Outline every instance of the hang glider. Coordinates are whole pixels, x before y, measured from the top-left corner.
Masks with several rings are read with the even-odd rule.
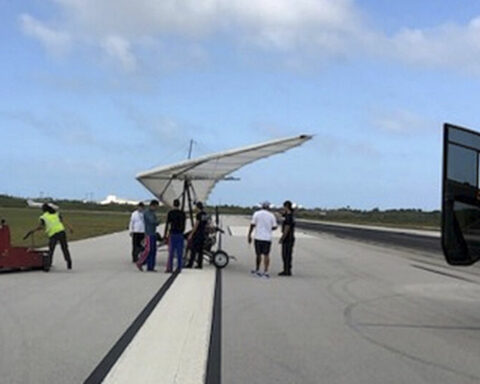
[[[246,165],[266,157],[283,152],[300,145],[311,139],[311,134],[298,136],[274,140],[258,144],[208,155],[170,165],[158,167],[138,174],[136,178],[141,183],[153,194],[167,206],[171,206],[173,200],[181,198],[184,203],[187,192],[189,201],[206,201],[217,182],[224,180],[236,180],[228,175]]]

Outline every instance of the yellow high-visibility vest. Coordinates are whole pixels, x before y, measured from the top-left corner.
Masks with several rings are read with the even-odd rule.
[[[50,213],[46,212],[39,218],[44,221],[45,227],[45,232],[49,238],[50,237],[51,237],[57,233],[61,232],[65,230],[65,228],[62,222],[61,221],[58,213]]]

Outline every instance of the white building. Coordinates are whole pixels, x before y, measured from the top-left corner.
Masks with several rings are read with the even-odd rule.
[[[136,205],[141,201],[129,200],[117,197],[116,195],[108,195],[104,200],[100,202],[101,205],[116,204]]]

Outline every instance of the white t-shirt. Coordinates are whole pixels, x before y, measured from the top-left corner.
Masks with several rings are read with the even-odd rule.
[[[130,221],[129,228],[130,233],[145,233],[145,226],[143,213],[138,211],[139,210],[135,210],[131,215]]]
[[[272,241],[272,233],[273,229],[277,227],[277,222],[275,217],[272,213],[265,209],[261,209],[253,214],[251,224],[255,225],[255,233],[254,238],[257,240],[268,241]]]

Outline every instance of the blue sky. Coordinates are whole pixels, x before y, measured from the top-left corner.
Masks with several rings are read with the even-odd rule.
[[[236,173],[242,181],[219,184],[209,202],[250,205],[266,199],[278,203],[288,198],[310,207],[403,208],[438,209],[440,200],[441,150],[441,128],[446,121],[480,130],[477,102],[480,91],[480,1],[458,2],[447,0],[438,1],[264,0],[160,1],[37,0],[18,2],[0,0],[2,59],[0,63],[0,129],[2,139],[0,193],[37,197],[40,192],[56,197],[81,198],[92,192],[98,200],[111,193],[130,198],[145,198],[150,196],[133,177],[140,171],[185,158],[190,138],[195,140],[194,156],[304,132],[314,134],[316,138],[299,149],[253,164]]]

